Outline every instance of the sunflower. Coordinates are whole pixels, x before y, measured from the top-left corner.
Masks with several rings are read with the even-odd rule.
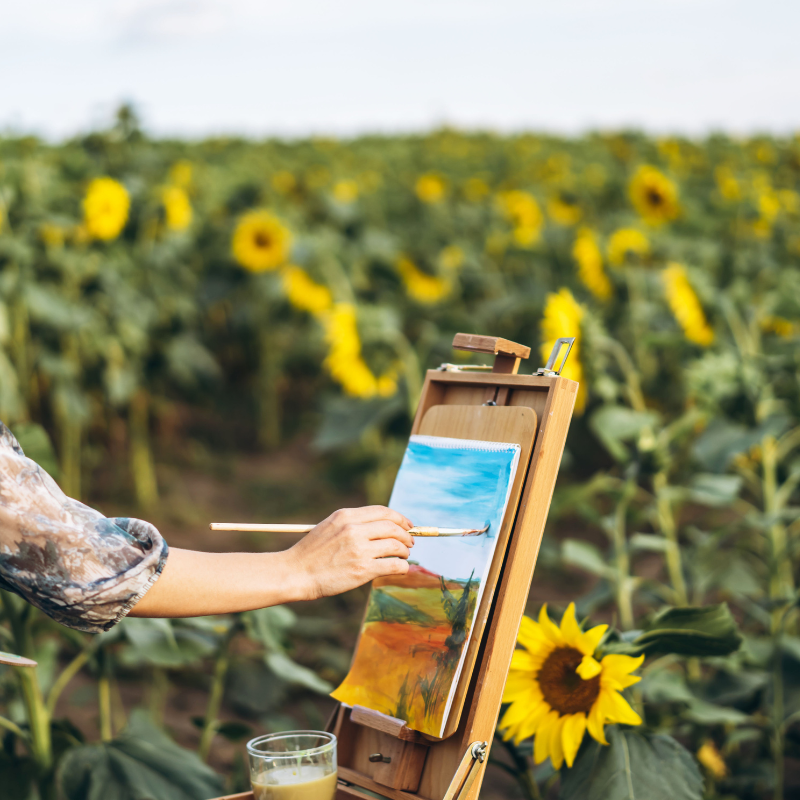
[[[325,337],[329,347],[329,352],[324,364],[331,375],[342,387],[346,394],[363,399],[368,399],[376,395],[387,397],[396,393],[398,369],[394,367],[378,378],[374,375],[362,357],[355,306],[345,303],[338,303],[322,317],[325,330]]]
[[[463,264],[465,256],[463,250],[457,245],[450,245],[443,248],[439,254],[438,261],[443,270],[458,270]]]
[[[677,187],[674,183],[655,167],[648,165],[643,165],[638,168],[629,185],[629,195],[632,202],[637,211],[648,224],[655,225],[660,225],[677,217],[679,212]]]
[[[444,178],[436,173],[426,173],[418,178],[416,182],[415,190],[418,197],[423,203],[434,204],[438,203],[444,198],[446,191],[446,184]]]
[[[576,224],[580,221],[582,214],[582,210],[575,197],[567,193],[557,193],[550,198],[547,204],[547,210],[548,214],[553,221],[560,225],[567,226],[572,226]]]
[[[634,658],[622,655],[607,655],[598,662],[593,655],[608,626],[599,625],[583,633],[576,622],[574,602],[564,613],[559,627],[549,619],[545,605],[541,610],[538,623],[523,616],[517,641],[523,648],[514,652],[502,702],[510,703],[499,725],[505,740],[513,738],[516,744],[534,735],[533,753],[535,763],[540,764],[549,756],[555,769],[559,770],[564,762],[571,768],[586,731],[599,743],[607,744],[603,727],[608,723],[641,724],[642,720],[619,692],[637,683],[641,678],[629,674],[641,665],[645,657]]]
[[[481,201],[485,196],[489,194],[490,188],[482,178],[474,177],[467,180],[463,188],[463,194],[468,201],[474,203]]]
[[[740,200],[742,196],[742,192],[741,187],[731,167],[727,165],[719,165],[714,172],[715,179],[719,193],[725,200],[732,201]]]
[[[288,257],[291,244],[291,234],[281,221],[267,211],[258,210],[249,212],[242,216],[234,232],[232,243],[232,252],[235,259],[244,267],[253,272],[273,270],[282,265]]]
[[[182,159],[175,163],[171,168],[169,172],[169,179],[171,184],[185,189],[189,187],[192,181],[192,175],[193,171],[192,164],[188,160]]]
[[[358,184],[352,180],[341,180],[336,183],[333,188],[333,195],[336,201],[343,204],[351,204],[358,198],[359,192]]]
[[[633,255],[641,258],[650,254],[650,243],[647,237],[641,231],[631,228],[623,228],[615,231],[609,239],[607,249],[609,262],[614,266],[621,266]]]
[[[295,177],[290,171],[282,170],[274,174],[271,179],[271,182],[274,189],[282,194],[287,194],[295,189],[297,182]]]
[[[576,337],[569,357],[561,373],[566,378],[576,381],[580,384],[575,405],[575,414],[581,414],[585,406],[586,398],[586,389],[582,380],[583,376],[582,365],[580,358],[580,341],[581,323],[585,309],[579,304],[568,289],[563,288],[557,293],[551,293],[547,296],[543,318],[541,324],[541,333],[542,343],[540,352],[543,360],[547,359],[557,339],[563,337]]]
[[[699,345],[706,347],[714,341],[714,331],[709,325],[697,295],[690,283],[685,268],[680,264],[673,262],[666,267],[662,274],[667,301],[676,319],[683,330],[687,339]]]
[[[539,240],[544,222],[544,218],[538,203],[534,197],[525,191],[517,190],[512,190],[501,193],[498,199],[503,210],[514,226],[513,234],[515,242],[522,247],[529,247]]]
[[[431,305],[439,302],[451,292],[453,285],[451,278],[430,275],[422,271],[408,257],[400,257],[397,261],[397,268],[409,295],[413,299],[422,304]]]
[[[698,760],[713,777],[715,780],[721,780],[728,776],[728,769],[723,757],[712,740],[707,739],[698,750],[696,755]]]
[[[162,192],[162,202],[164,207],[167,227],[175,231],[181,231],[186,229],[190,225],[193,213],[191,204],[188,196],[185,190],[179,186],[174,185],[165,187]]]
[[[292,306],[298,309],[318,316],[329,310],[333,304],[333,299],[330,291],[326,286],[316,283],[301,267],[289,265],[282,270],[283,287],[288,299]]]
[[[121,183],[109,177],[100,177],[92,180],[89,185],[83,202],[84,222],[87,232],[92,238],[108,241],[116,238],[122,231],[127,221],[130,207],[130,199],[127,191]]]
[[[601,300],[606,300],[610,298],[612,293],[612,285],[604,269],[602,255],[597,242],[597,237],[591,229],[583,227],[578,232],[572,250],[572,254],[578,266],[578,272],[581,280],[594,296]]]

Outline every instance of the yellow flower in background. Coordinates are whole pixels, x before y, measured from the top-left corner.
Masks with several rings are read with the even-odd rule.
[[[544,364],[549,356],[557,338],[572,337],[576,338],[569,357],[561,373],[565,378],[576,381],[580,384],[575,405],[575,414],[581,414],[585,407],[586,397],[580,353],[581,322],[584,314],[584,308],[579,304],[568,289],[562,288],[559,292],[548,294],[541,324],[541,334],[542,342],[540,352]]]
[[[534,761],[541,765],[549,756],[555,770],[560,769],[564,762],[571,768],[586,731],[600,744],[607,744],[603,726],[612,723],[639,725],[642,721],[621,694],[622,690],[639,682],[640,677],[630,674],[644,662],[644,655],[637,658],[621,655],[607,655],[598,662],[594,654],[608,626],[602,624],[583,633],[576,620],[574,603],[570,603],[558,627],[548,616],[546,606],[542,607],[538,622],[523,616],[517,642],[523,647],[514,652],[502,702],[510,704],[499,724],[505,740],[513,738],[517,744],[532,736]]]
[[[753,223],[753,231],[758,238],[770,238],[773,226],[781,210],[781,204],[780,199],[776,192],[769,186],[759,190],[757,201],[758,217]]]
[[[707,320],[698,297],[690,283],[685,268],[680,264],[671,262],[662,274],[667,301],[673,314],[684,332],[687,339],[699,345],[706,347],[714,341],[714,333]]]
[[[473,177],[466,182],[463,189],[464,197],[470,202],[478,202],[490,193],[490,189],[487,183],[482,178]]]
[[[296,186],[297,182],[295,177],[290,171],[283,170],[274,174],[271,179],[271,183],[274,189],[282,194],[289,194]]]
[[[638,168],[629,185],[629,194],[631,201],[638,212],[646,222],[652,225],[660,225],[677,217],[679,212],[677,186],[655,167],[648,165],[643,165]]]
[[[305,176],[306,182],[310,188],[316,189],[327,185],[330,181],[330,172],[325,166],[317,165],[312,167],[307,171]]]
[[[282,270],[282,277],[283,287],[289,301],[295,308],[318,316],[332,308],[333,304],[333,298],[331,292],[326,286],[317,283],[300,267],[293,265],[289,265]]]
[[[785,318],[777,316],[767,316],[761,320],[760,325],[761,329],[766,333],[773,333],[784,338],[788,338],[800,332],[800,323],[793,323],[789,320]]]
[[[742,192],[741,187],[730,166],[722,165],[716,168],[714,172],[715,179],[719,193],[725,200],[736,201],[742,199]]]
[[[352,180],[343,180],[338,182],[334,185],[333,192],[334,197],[339,203],[348,204],[353,202],[359,197],[359,191],[358,184]]]
[[[361,342],[358,330],[355,306],[345,303],[338,303],[322,317],[325,330],[325,337],[330,349],[324,364],[331,375],[342,387],[348,395],[365,399],[377,396],[390,397],[397,389],[397,371],[395,367],[384,375],[376,378],[364,360],[361,353]]]
[[[191,162],[184,159],[177,162],[172,166],[169,172],[169,182],[175,186],[186,189],[190,186],[192,180],[193,168]]]
[[[242,216],[234,232],[232,243],[232,252],[235,259],[244,267],[253,272],[258,272],[276,269],[287,260],[291,245],[291,234],[281,221],[268,211],[257,210],[249,212]]]
[[[724,760],[713,741],[709,739],[704,742],[697,752],[697,759],[716,780],[721,780],[727,776],[728,770]]]
[[[423,202],[430,204],[436,204],[443,200],[446,193],[447,186],[443,177],[436,173],[428,173],[419,177],[416,182],[415,189],[418,198]]]
[[[578,272],[581,280],[594,296],[601,300],[608,300],[612,294],[612,284],[604,269],[602,254],[597,241],[597,237],[591,229],[584,227],[579,230],[572,249],[572,254],[578,266]]]
[[[407,257],[399,257],[396,265],[408,293],[416,301],[423,304],[436,304],[450,293],[453,285],[450,278],[430,275],[422,271]]]
[[[439,255],[439,263],[444,270],[452,271],[457,270],[463,265],[465,257],[462,249],[457,245],[449,245],[442,249]]]
[[[89,185],[83,202],[84,222],[87,232],[92,238],[108,241],[115,239],[122,231],[127,221],[130,207],[130,199],[127,191],[121,183],[109,177],[100,177],[92,180]]]
[[[501,207],[512,223],[514,240],[519,246],[526,247],[533,245],[539,240],[544,222],[544,218],[538,203],[533,196],[523,190],[512,190],[501,193],[498,197]]]
[[[571,226],[577,224],[580,220],[582,216],[582,210],[576,199],[563,193],[560,193],[553,196],[548,200],[547,209],[548,215],[558,224],[565,226]]]
[[[648,238],[640,230],[629,228],[623,228],[615,231],[608,240],[607,250],[609,262],[614,266],[622,266],[631,256],[646,257],[650,252],[650,244]]]
[[[43,223],[39,230],[40,237],[45,244],[50,247],[58,248],[62,247],[65,241],[66,233],[65,229],[58,225],[51,223]],[[2,221],[2,217],[0,217],[0,224]]]
[[[185,190],[178,186],[168,186],[163,189],[162,194],[162,202],[164,207],[167,227],[175,231],[181,231],[186,229],[190,225],[193,214],[192,207],[188,196]]]
[[[800,194],[794,190],[785,189],[776,191],[782,208],[785,212],[791,215],[800,215]]]

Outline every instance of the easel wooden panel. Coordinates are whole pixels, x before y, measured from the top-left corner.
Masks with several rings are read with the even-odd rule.
[[[362,781],[360,771],[349,766],[347,755],[340,762],[346,773],[345,779],[357,793],[358,786],[396,800],[412,798],[442,800],[466,750],[475,740],[491,743],[499,712],[502,694],[529,588],[574,405],[578,384],[558,376],[523,376],[514,374],[432,371],[427,373],[412,433],[430,433],[423,423],[429,410],[438,406],[481,405],[492,400],[500,405],[532,408],[538,416],[538,428],[531,459],[494,600],[491,606],[463,702],[464,710],[454,736],[431,743],[418,790],[412,794],[382,788],[370,779]],[[341,706],[336,724],[341,742],[360,738],[349,718],[349,710]],[[463,800],[476,800],[480,789],[484,764],[477,780]],[[354,753],[350,757],[363,764],[361,756]],[[339,800],[358,795],[341,793]],[[442,431],[437,428],[437,435],[449,435]]]

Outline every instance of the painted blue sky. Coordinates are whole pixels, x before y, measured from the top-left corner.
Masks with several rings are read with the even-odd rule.
[[[511,445],[499,452],[474,449],[433,447],[420,441],[420,437],[413,437],[408,447],[398,475],[389,505],[404,514],[416,525],[447,527],[481,527],[490,520],[489,534],[475,537],[416,539],[411,558],[426,568],[448,578],[466,579],[474,569],[476,577],[481,577],[494,548],[494,540],[501,524],[510,482],[513,478],[512,466],[516,464],[518,446]]]

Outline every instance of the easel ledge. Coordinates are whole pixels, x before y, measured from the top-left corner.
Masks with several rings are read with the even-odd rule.
[[[339,779],[336,800],[374,800],[375,795],[392,800],[477,800],[501,705],[502,695],[530,586],[579,385],[543,368],[538,375],[517,375],[520,360],[529,356],[530,348],[496,337],[456,334],[453,348],[496,355],[492,372],[460,371],[453,364],[427,373],[411,434],[419,433],[429,409],[452,406],[452,419],[444,426],[449,411],[438,408],[435,416],[444,432],[425,427],[424,433],[470,438],[458,433],[458,416],[467,417],[464,407],[488,407],[477,416],[492,415],[491,406],[518,407],[535,411],[535,438],[505,554],[499,545],[495,556],[499,577],[495,594],[488,593],[487,607],[475,609],[476,652],[472,671],[461,678],[451,714],[458,727],[445,731],[446,738],[423,737],[400,720],[368,709],[338,705],[326,729],[338,735]],[[219,800],[252,800],[251,792]],[[555,351],[547,365],[554,362]]]

